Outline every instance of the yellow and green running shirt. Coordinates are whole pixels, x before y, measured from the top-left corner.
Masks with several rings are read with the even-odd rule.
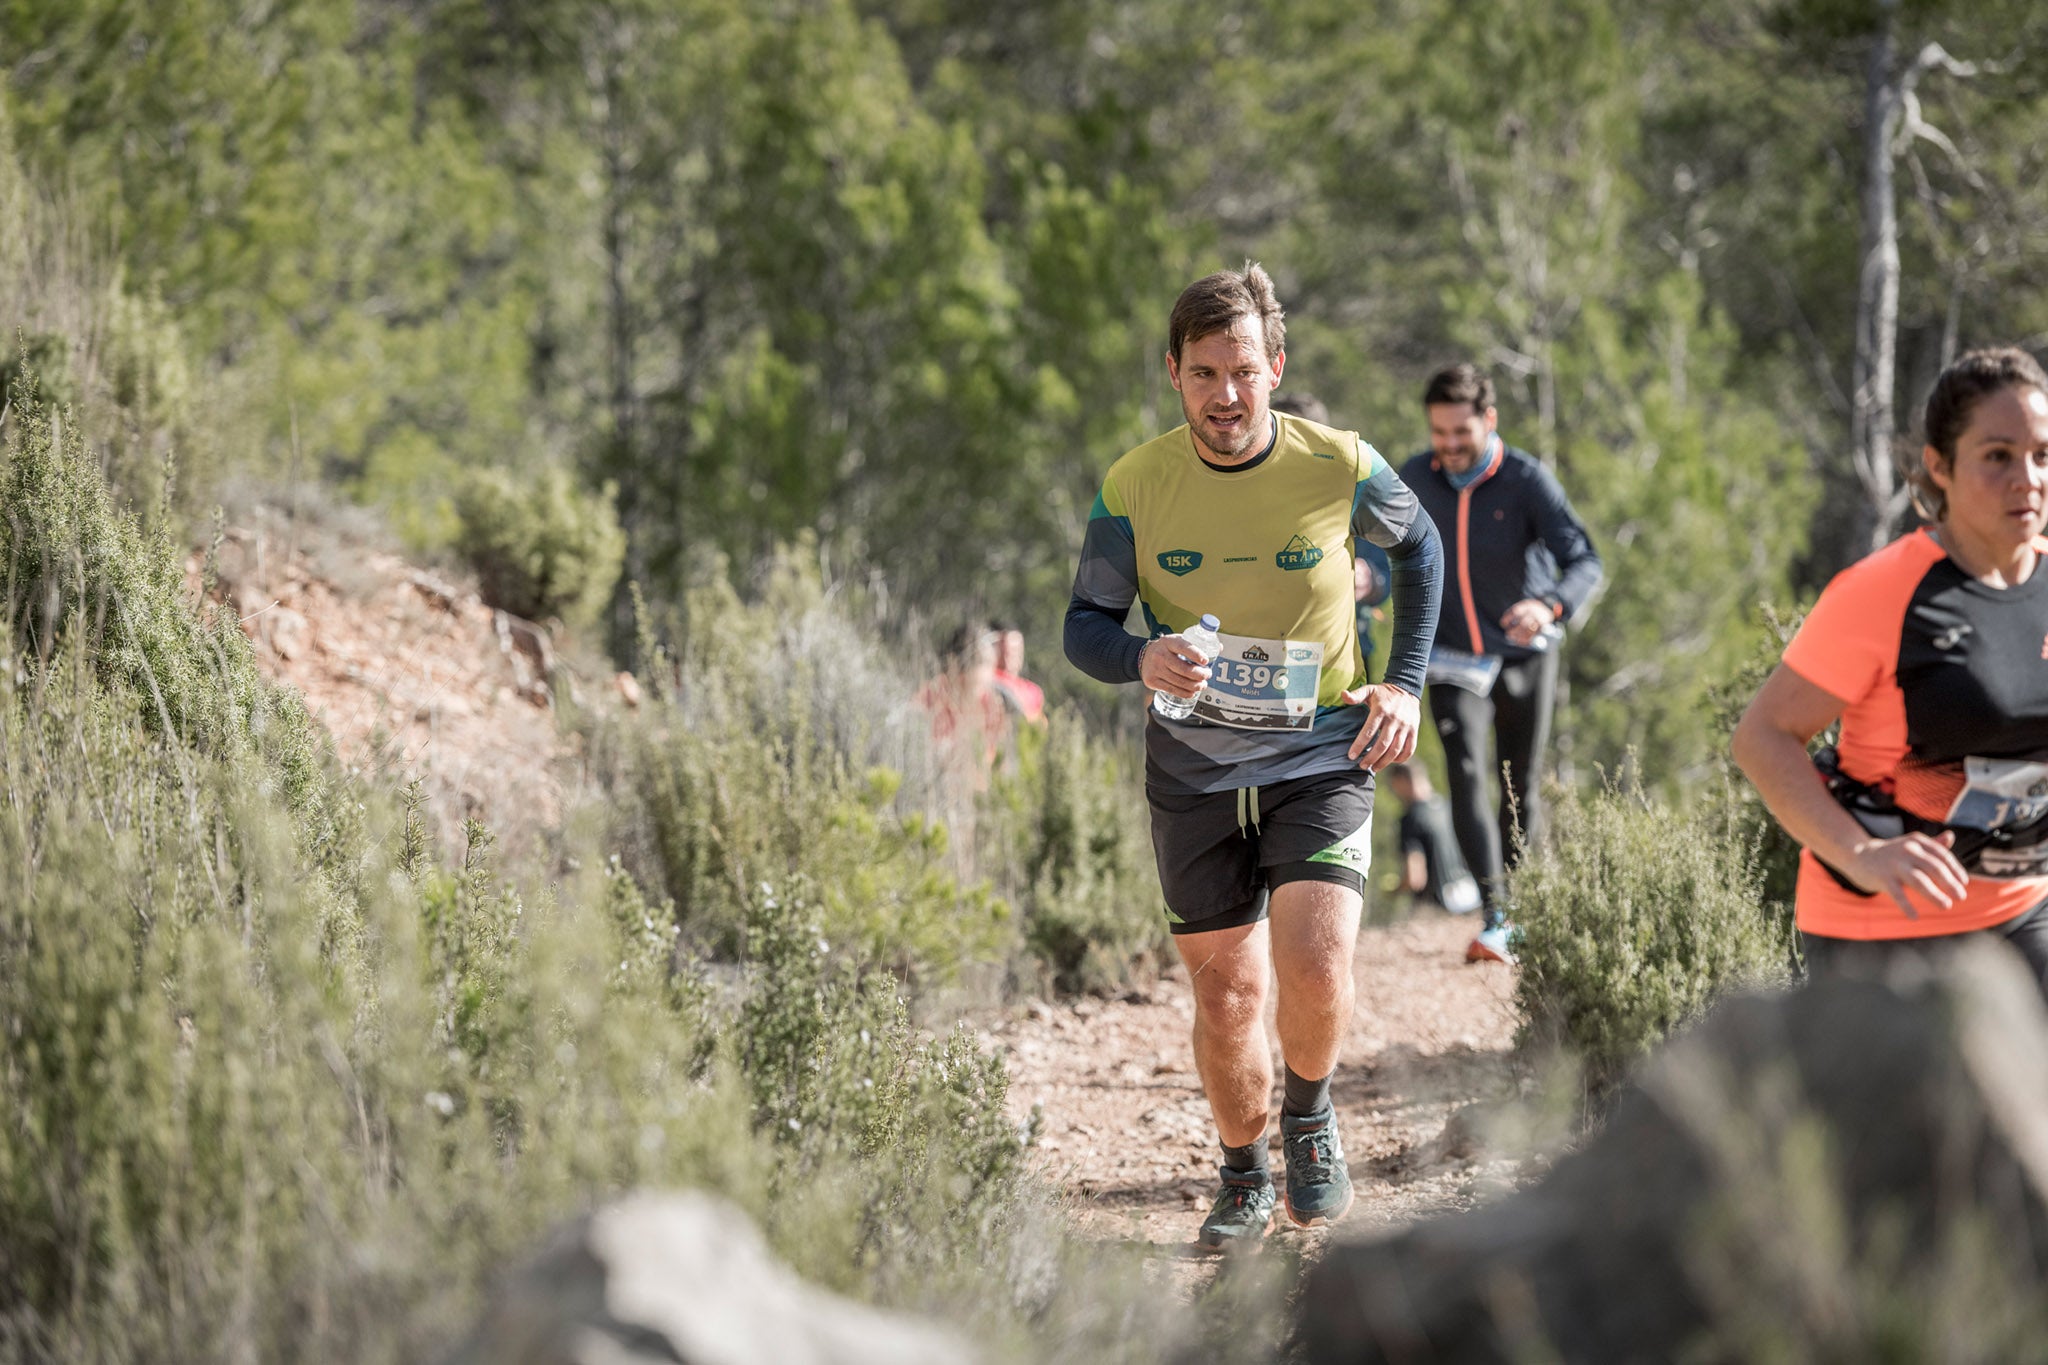
[[[1440,595],[1441,555],[1434,526],[1393,470],[1359,435],[1322,426],[1289,414],[1274,414],[1274,435],[1265,452],[1243,465],[1224,469],[1206,462],[1185,425],[1123,455],[1109,470],[1090,515],[1066,622],[1066,652],[1078,668],[1107,682],[1136,681],[1142,640],[1123,628],[1135,602],[1151,636],[1182,632],[1205,614],[1218,618],[1224,647],[1193,718],[1182,723],[1147,714],[1147,782],[1170,789],[1209,793],[1344,769],[1365,712],[1342,704],[1341,695],[1366,681],[1353,601],[1353,557],[1360,538],[1387,550],[1393,567],[1396,632],[1385,681],[1420,696]]]

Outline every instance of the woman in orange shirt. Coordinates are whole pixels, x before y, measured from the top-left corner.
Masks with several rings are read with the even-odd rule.
[[[1779,821],[1803,846],[1795,913],[1810,974],[1831,972],[1863,959],[1980,932],[1998,934],[2020,950],[2048,993],[2048,572],[2042,571],[2044,519],[2048,519],[2048,376],[2027,352],[2009,348],[1970,352],[1944,371],[1928,398],[1917,500],[1932,522],[1846,569],[1829,584],[1734,731],[1733,755]],[[1810,758],[1807,744],[1839,718],[1839,745]]]

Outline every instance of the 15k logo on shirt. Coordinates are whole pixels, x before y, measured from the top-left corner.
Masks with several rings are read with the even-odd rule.
[[[1283,570],[1296,571],[1311,569],[1321,561],[1325,552],[1297,533],[1275,557],[1276,564]]]
[[[1163,569],[1177,576],[1183,576],[1200,568],[1203,558],[1202,552],[1187,550],[1171,550],[1157,555],[1157,561]]]

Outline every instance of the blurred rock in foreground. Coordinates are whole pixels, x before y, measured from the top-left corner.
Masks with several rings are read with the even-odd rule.
[[[837,1298],[805,1283],[774,1259],[745,1215],[728,1204],[700,1194],[636,1193],[564,1226],[534,1259],[505,1280],[472,1336],[450,1358],[446,1365],[675,1365],[752,1365],[770,1360],[790,1365],[956,1365],[976,1358],[964,1343],[936,1327]]]
[[[1389,1240],[1334,1245],[1310,1274],[1301,1302],[1299,1341],[1307,1361],[1404,1362],[2037,1359],[2048,1340],[2048,1011],[2016,956],[1997,944],[1968,944],[1942,967],[1731,1001],[1653,1060],[1599,1133],[1534,1186],[1489,1208],[1415,1227]]]

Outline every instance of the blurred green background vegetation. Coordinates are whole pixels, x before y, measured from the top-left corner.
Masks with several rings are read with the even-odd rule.
[[[947,998],[1115,987],[1164,951],[1133,742],[1139,711],[1056,660],[1080,522],[1111,459],[1180,419],[1161,364],[1167,307],[1188,278],[1256,256],[1291,314],[1288,377],[1395,460],[1423,443],[1419,386],[1438,365],[1470,357],[1499,377],[1505,434],[1553,463],[1608,561],[1608,588],[1568,653],[1556,746],[1571,856],[1529,866],[1524,1022],[1606,1081],[1725,986],[1783,976],[1786,847],[1723,771],[1725,725],[1774,652],[1778,618],[1900,520],[1893,488],[1852,457],[1872,440],[1912,453],[1911,406],[1945,360],[1970,343],[2041,345],[2048,292],[2048,9],[2015,0],[1579,0],[1534,4],[1058,0],[1014,7],[881,0],[15,0],[0,7],[0,357],[8,619],[0,644],[7,890],[0,894],[0,1132],[0,1353],[9,1359],[410,1358],[450,1338],[496,1265],[555,1216],[635,1182],[718,1184],[763,1222],[781,1254],[836,1288],[969,1321],[986,1339],[1083,1358],[1160,1359],[1174,1346],[1056,1226],[1000,1113],[1001,1065],[926,1026]],[[342,774],[301,704],[261,682],[240,631],[186,594],[183,563],[217,502],[315,485],[375,509],[416,554],[465,562],[500,606],[560,622],[649,681],[636,715],[562,712],[587,754],[591,801],[530,865],[502,866],[481,826],[452,859],[423,836],[417,793]],[[904,706],[950,625],[994,614],[1024,622],[1055,720],[1018,736],[984,791],[949,785]]]
[[[628,580],[673,603],[720,553],[744,568],[801,533],[918,604],[1020,617],[1056,690],[1103,701],[1051,662],[1077,527],[1109,459],[1177,418],[1161,365],[1165,308],[1187,278],[1252,255],[1272,267],[1293,321],[1289,386],[1312,390],[1393,458],[1422,445],[1418,386],[1438,364],[1471,356],[1500,376],[1507,434],[1554,462],[1609,560],[1611,586],[1571,660],[1564,758],[1613,766],[1632,745],[1653,784],[1699,777],[1708,755],[1701,690],[1744,655],[1754,604],[1812,590],[1868,537],[1867,499],[1849,459],[1874,54],[1912,84],[1912,119],[1890,129],[1900,286],[1895,373],[1899,421],[1958,345],[2039,339],[2043,209],[2044,25],[2039,6],[1860,0],[1541,5],[1048,3],[1005,15],[935,0],[738,5],[695,0],[20,1],[0,23],[0,68],[17,159],[7,199],[62,221],[0,248],[48,278],[54,252],[126,301],[119,318],[46,284],[0,302],[11,333],[63,340],[65,383],[149,389],[143,425],[108,456],[129,491],[148,492],[161,448],[181,449],[187,507],[208,505],[208,473],[325,479],[384,509],[418,549],[457,545],[477,471],[612,487]],[[630,654],[634,632],[622,589],[610,598],[611,645]],[[236,440],[194,442],[195,423],[234,416]],[[1932,42],[1977,73],[1915,64]]]

